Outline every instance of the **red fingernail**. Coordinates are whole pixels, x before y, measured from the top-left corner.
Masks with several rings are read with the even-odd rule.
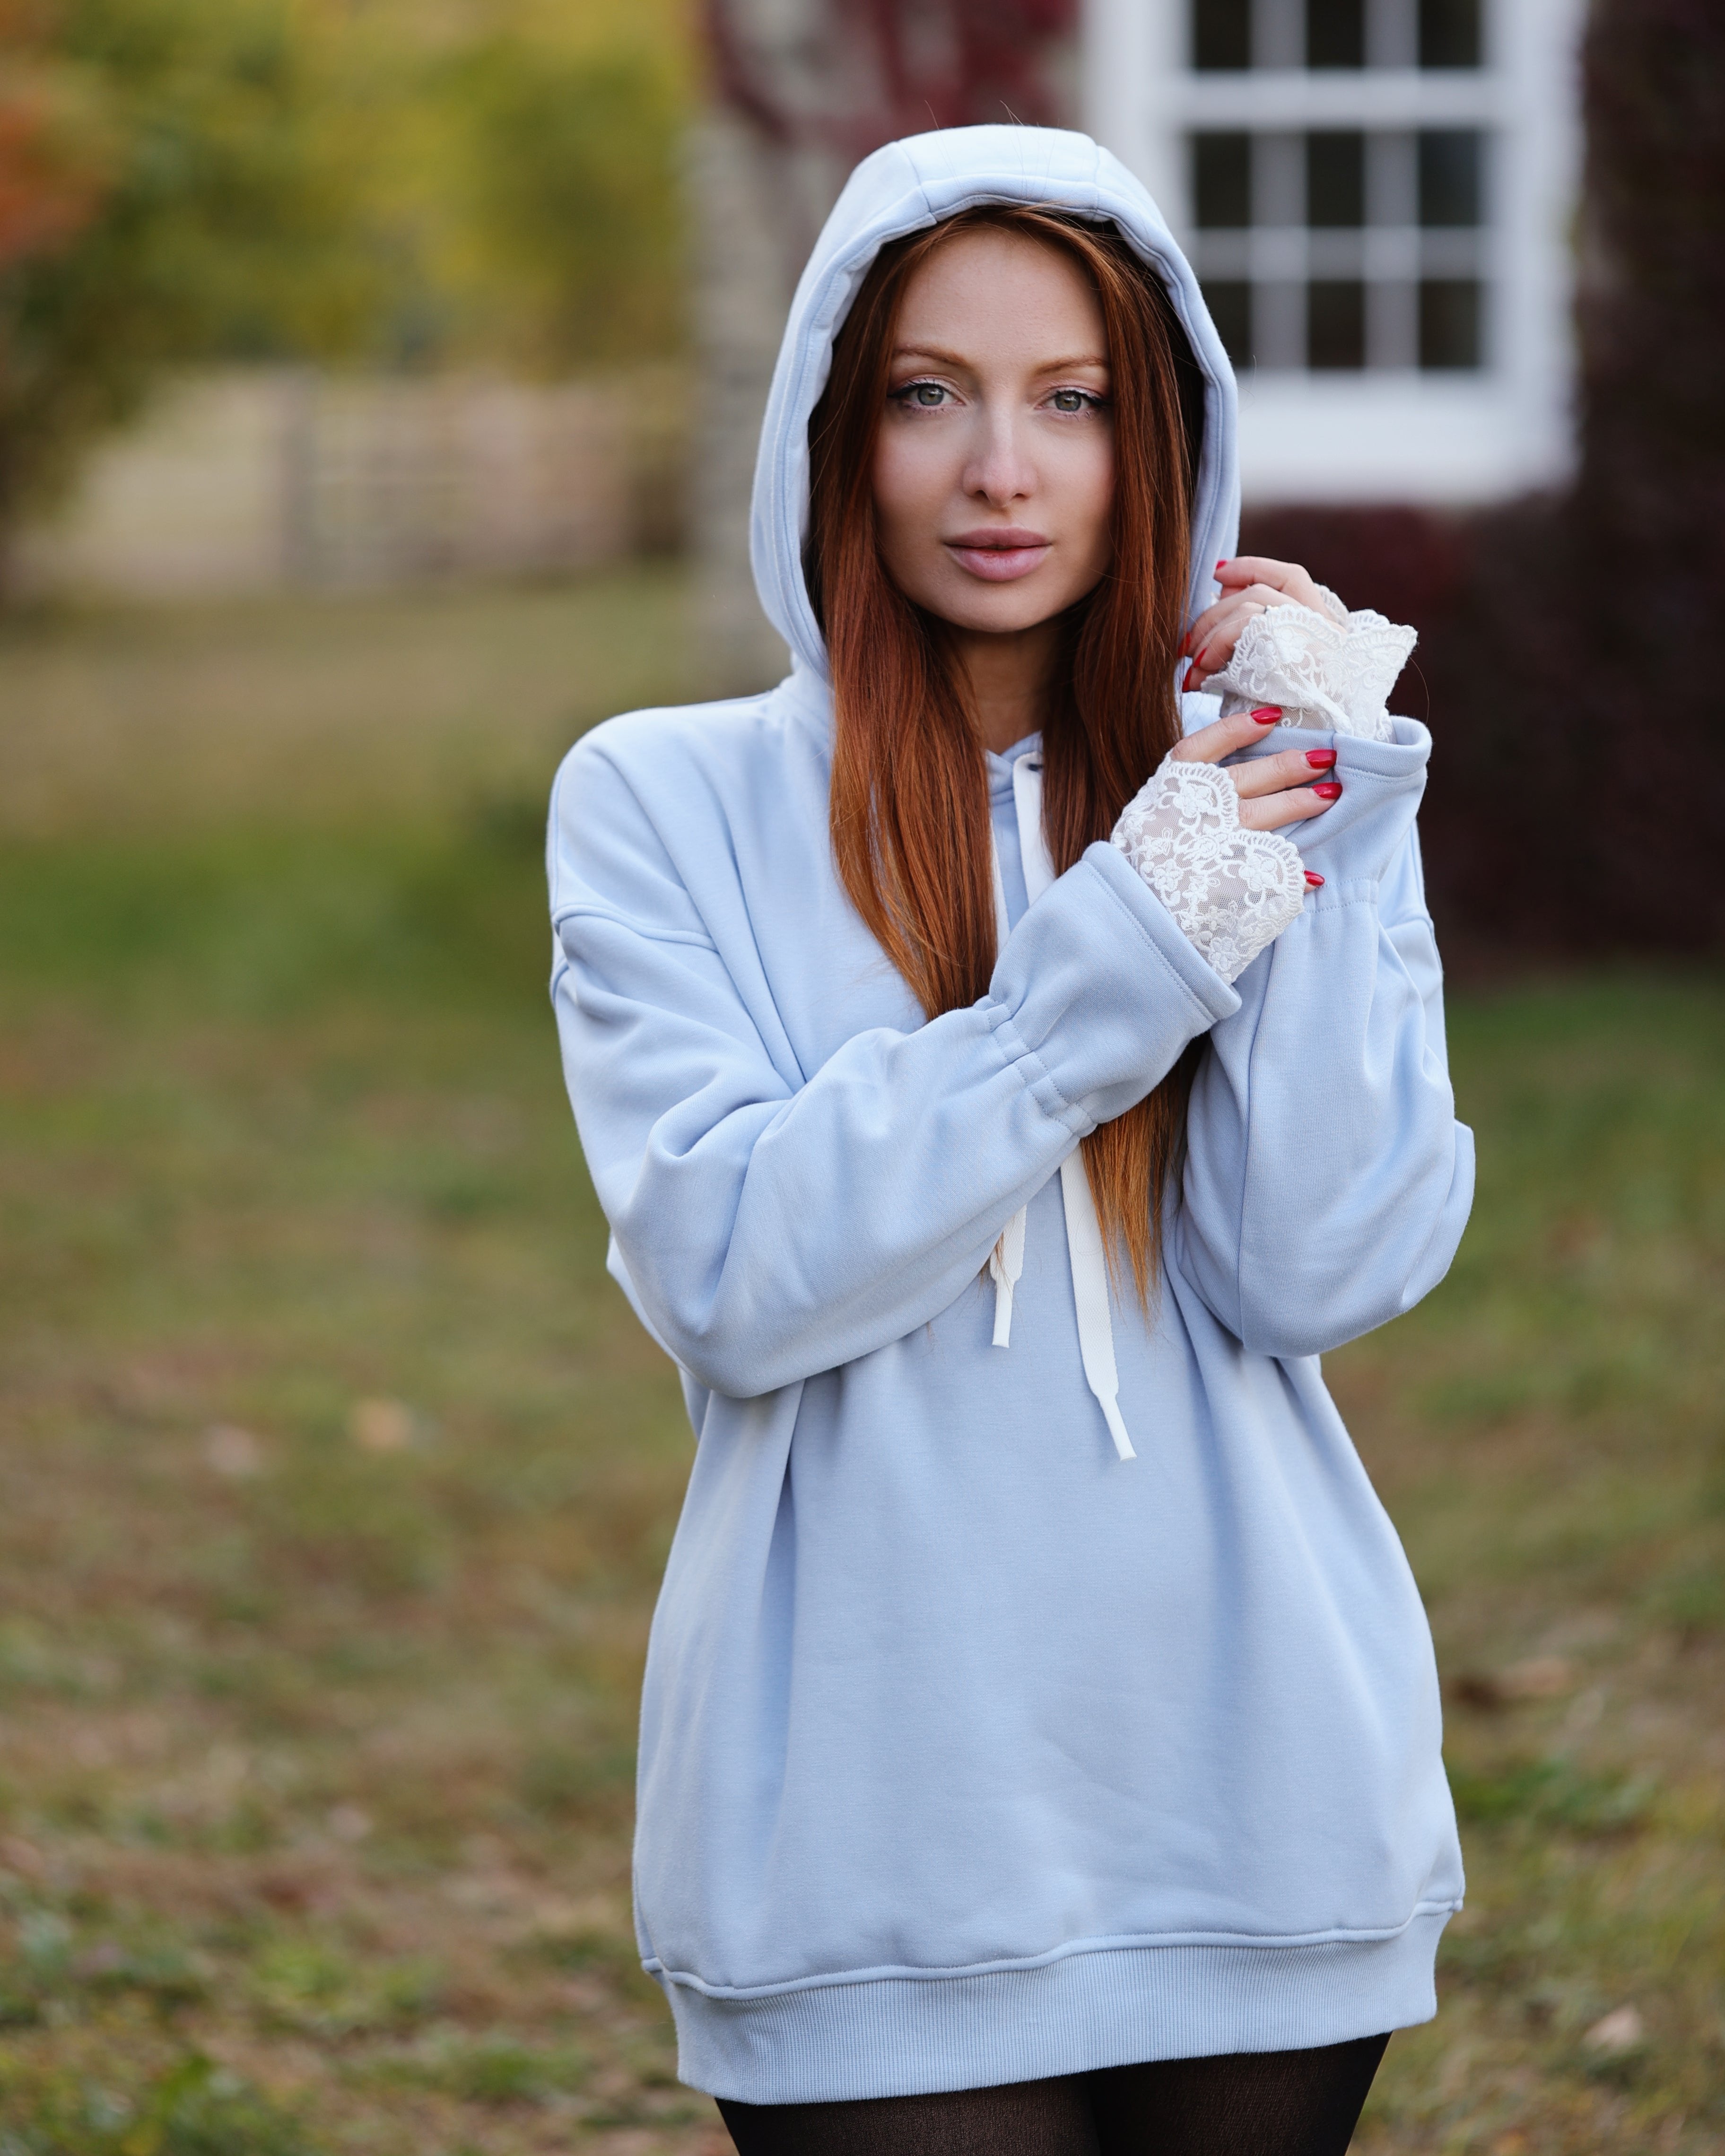
[[[1333,767],[1337,760],[1337,752],[1332,750],[1317,750],[1306,752],[1306,761],[1315,768],[1327,769]]]
[[[1282,716],[1281,706],[1263,706],[1254,708],[1249,715],[1255,721],[1261,725],[1275,724]]]
[[[1182,656],[1189,655],[1190,642],[1190,631],[1183,636],[1179,650]]]
[[[1311,790],[1318,797],[1326,800],[1332,800],[1339,797],[1343,790],[1340,783],[1328,782],[1314,785]]]
[[[1192,691],[1194,679],[1198,670],[1195,664],[1189,666],[1182,684],[1182,694]]]
[[[1322,875],[1307,870],[1305,873],[1305,880],[1307,886],[1312,888],[1322,887],[1326,880]]]
[[[1215,565],[1216,572],[1219,572],[1226,565],[1226,558],[1223,560],[1219,560]]]

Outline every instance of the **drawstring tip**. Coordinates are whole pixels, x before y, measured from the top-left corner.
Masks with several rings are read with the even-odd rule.
[[[1004,1348],[1009,1347],[1015,1284],[1023,1269],[1026,1219],[1026,1211],[1022,1208],[1008,1223],[998,1240],[988,1262],[987,1270],[995,1285],[996,1296],[993,1346]]]
[[[1123,1461],[1133,1460],[1137,1455],[1116,1402],[1111,1399],[1102,1399],[1101,1403],[1119,1459]]]

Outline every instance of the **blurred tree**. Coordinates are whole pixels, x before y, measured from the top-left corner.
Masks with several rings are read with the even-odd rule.
[[[373,245],[392,281],[373,354],[387,364],[418,368],[475,362],[552,374],[637,356],[664,357],[684,346],[680,157],[696,72],[688,0],[634,0],[626,12],[603,0],[369,0],[350,3],[346,60],[366,110],[374,162],[368,209]]]
[[[683,342],[676,157],[692,69],[681,0],[639,0],[625,17],[599,0],[0,0],[0,564],[17,519],[63,485],[93,437],[132,415],[162,367],[203,358],[354,357],[395,365],[499,362],[543,373],[673,352]]]
[[[683,341],[677,145],[685,110],[673,52],[638,46],[572,51],[517,32],[480,38],[445,62],[439,77],[462,161],[454,172],[455,244],[450,274],[465,302],[455,338],[537,372],[560,373],[589,364],[666,354]]]
[[[90,437],[132,413],[163,362],[213,350],[260,355],[352,349],[366,340],[381,300],[382,270],[355,213],[365,176],[358,111],[341,93],[335,0],[0,0],[0,553],[21,512],[60,485]]]

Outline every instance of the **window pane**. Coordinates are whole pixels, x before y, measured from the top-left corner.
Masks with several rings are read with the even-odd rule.
[[[1310,134],[1306,141],[1307,220],[1310,227],[1358,228],[1364,222],[1364,136],[1358,131],[1326,131]]]
[[[1232,365],[1240,372],[1251,367],[1251,286],[1245,280],[1204,280],[1201,290],[1211,318]]]
[[[1476,227],[1481,222],[1481,137],[1476,131],[1446,130],[1422,131],[1419,139],[1419,213],[1422,227]]]
[[[1240,229],[1250,226],[1251,139],[1245,132],[1199,133],[1193,137],[1193,195],[1196,224],[1201,228]]]
[[[1483,60],[1480,0],[1419,0],[1419,50],[1420,67],[1429,69],[1470,69],[1480,67]]]
[[[1481,286],[1477,280],[1425,280],[1420,287],[1419,357],[1420,367],[1430,370],[1471,370],[1481,364]]]
[[[1361,69],[1365,63],[1364,0],[1307,0],[1307,65],[1312,68]]]
[[[1250,0],[1192,0],[1192,42],[1194,65],[1200,70],[1240,70],[1250,65]]]
[[[1313,280],[1308,287],[1307,325],[1307,366],[1316,371],[1355,370],[1363,367],[1365,357],[1364,285],[1358,280]]]

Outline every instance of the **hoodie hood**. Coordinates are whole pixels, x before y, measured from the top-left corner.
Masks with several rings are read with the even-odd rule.
[[[752,568],[764,612],[789,646],[794,665],[827,678],[827,655],[804,583],[801,559],[809,523],[809,421],[828,380],[834,340],[875,257],[885,244],[981,204],[1043,206],[1112,223],[1162,280],[1205,382],[1204,439],[1194,495],[1189,618],[1203,610],[1213,595],[1212,564],[1235,551],[1239,511],[1236,396],[1233,372],[1209,318],[1195,276],[1146,188],[1111,154],[1082,133],[1013,126],[985,126],[931,132],[886,145],[856,167],[821,233],[796,290],[773,377],[754,478],[751,536]]]

